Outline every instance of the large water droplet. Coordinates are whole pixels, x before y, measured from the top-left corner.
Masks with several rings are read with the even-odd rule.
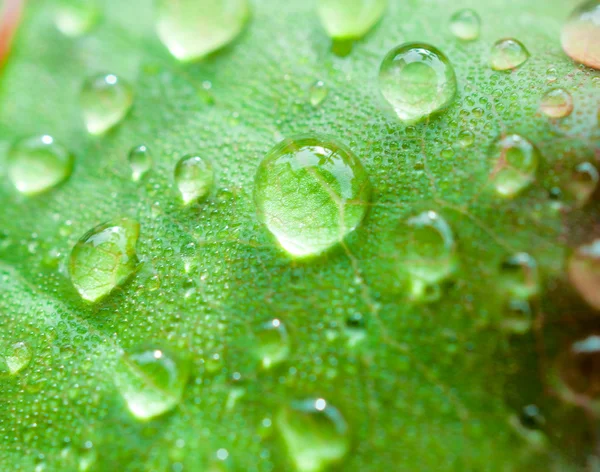
[[[541,157],[539,151],[532,143],[522,136],[515,134],[511,134],[497,140],[492,147],[492,151],[493,155],[497,156],[496,166],[492,173],[492,177],[497,193],[508,198],[514,197],[527,187],[533,182]]]
[[[570,258],[568,266],[568,271],[571,282],[589,305],[600,311],[600,239],[597,239],[590,243],[583,245],[576,249]]]
[[[123,355],[115,377],[115,382],[131,413],[140,420],[148,420],[161,415],[173,409],[180,403],[184,389],[190,374],[190,366],[188,361],[170,352],[160,349],[146,349],[142,348],[128,352]]]
[[[256,337],[258,342],[255,348],[255,352],[261,361],[263,367],[267,369],[279,364],[287,359],[290,350],[289,341],[289,337],[286,329],[282,322],[278,319],[274,319],[262,324],[261,324],[256,332]]]
[[[139,235],[139,222],[129,219],[120,219],[97,226],[84,235],[76,244],[71,253],[69,265],[69,270],[71,281],[83,299],[91,302],[95,302],[106,296],[114,289],[126,281],[134,272],[138,265],[135,246]]]
[[[55,13],[55,22],[57,27],[64,35],[72,37],[80,36],[88,32],[97,22],[100,16],[100,9],[98,4],[98,0],[58,0]]]
[[[28,195],[34,195],[47,191],[61,183],[71,175],[74,161],[72,154],[50,136],[45,135],[24,139],[15,143],[10,150],[8,157],[8,175],[14,186],[22,193]]]
[[[94,135],[99,135],[104,133],[120,122],[127,114],[133,102],[133,93],[131,87],[124,81],[113,74],[104,74],[91,77],[84,82],[81,93],[80,98],[83,114],[88,132]]]
[[[600,0],[588,0],[581,4],[571,15],[563,28],[561,38],[562,46],[565,52],[574,60],[596,69],[600,69]]]
[[[479,16],[473,9],[462,9],[453,14],[450,20],[450,31],[458,38],[467,41],[475,40],[479,37],[481,25],[481,21]]]
[[[330,37],[337,40],[353,39],[357,39],[362,37],[379,21],[382,16],[387,4],[387,0],[318,0],[318,10],[321,21],[327,32]]]
[[[539,291],[539,277],[537,264],[534,258],[526,253],[517,253],[503,261],[500,268],[500,281],[505,291],[512,297],[520,299],[528,299],[536,295]]]
[[[339,243],[358,226],[366,215],[371,193],[371,187],[366,170],[351,150],[331,137],[319,135],[304,135],[282,141],[267,154],[259,166],[255,179],[254,198],[258,216],[289,254],[301,257],[319,254]]]
[[[600,362],[600,336],[596,333],[591,333],[572,342],[564,352],[558,357],[556,367],[558,378],[558,393],[577,404],[581,404],[582,399],[596,402],[596,408],[598,408],[598,399],[600,396],[600,382],[598,366]]]
[[[141,145],[132,149],[129,154],[128,159],[132,173],[132,178],[134,181],[138,181],[151,169],[153,160],[152,161],[152,156],[147,146]]]
[[[309,98],[310,102],[313,107],[318,107],[325,99],[327,97],[328,91],[327,87],[323,81],[319,80],[314,83],[310,88],[309,93]]]
[[[282,409],[276,419],[277,424],[288,450],[290,457],[298,472],[319,472],[336,463],[340,462],[348,452],[350,447],[350,442],[348,425],[338,410],[321,398],[293,402],[288,406]]]
[[[159,0],[157,6],[157,31],[160,38],[174,57],[182,61],[189,61],[201,58],[227,45],[240,34],[249,18],[250,10],[248,0],[176,0]]]
[[[198,156],[185,156],[177,162],[174,173],[175,182],[182,196],[183,201],[186,205],[204,198],[210,193],[214,182],[214,173],[212,165],[208,160]]]
[[[568,91],[558,88],[549,91],[543,96],[540,105],[540,110],[547,116],[551,118],[563,118],[571,114],[573,110],[573,101],[571,96]]]
[[[394,109],[400,119],[407,122],[415,122],[445,108],[451,104],[457,91],[457,83],[454,68],[444,54],[433,46],[421,43],[406,43],[391,50],[384,58],[379,70],[379,85],[382,94]]]
[[[576,166],[566,185],[568,190],[575,199],[578,205],[583,205],[589,201],[596,189],[600,180],[600,175],[597,168],[591,162],[583,162]]]
[[[33,351],[27,343],[23,342],[16,342],[8,348],[5,354],[5,362],[11,375],[17,374],[28,366],[33,356]]]
[[[512,38],[498,40],[493,46],[490,55],[490,63],[493,70],[502,71],[514,69],[525,63],[529,59],[530,55],[525,46],[519,41]]]

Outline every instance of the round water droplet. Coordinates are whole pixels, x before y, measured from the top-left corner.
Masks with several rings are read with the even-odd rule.
[[[575,9],[567,21],[562,30],[561,41],[563,49],[572,59],[595,69],[600,69],[600,0],[588,0]]]
[[[598,187],[598,183],[600,180],[600,175],[597,168],[591,162],[584,162],[577,165],[567,183],[567,188],[579,205],[583,205],[587,203]]]
[[[33,351],[27,343],[23,342],[18,342],[11,345],[7,350],[5,354],[5,362],[9,372],[11,375],[15,375],[27,367],[31,361],[33,356]]]
[[[250,9],[248,0],[159,0],[157,4],[157,30],[159,37],[174,57],[181,61],[192,61],[203,57],[225,46],[234,40],[242,31],[250,16]]]
[[[380,67],[379,76],[379,84],[381,93],[394,109],[399,118],[406,122],[415,122],[445,108],[451,104],[456,94],[457,84],[455,73],[452,65],[443,53],[434,47],[423,43],[406,43],[391,50],[385,57]]]
[[[125,282],[134,272],[138,265],[135,246],[139,235],[139,223],[130,219],[120,219],[97,226],[84,235],[76,244],[71,253],[69,264],[69,270],[71,281],[83,299],[90,302],[95,302],[106,296],[114,289]]]
[[[310,102],[313,107],[317,107],[324,101],[328,94],[328,90],[324,82],[319,80],[314,83],[310,88],[309,93],[309,98]]]
[[[490,62],[492,69],[499,71],[512,70],[522,65],[529,59],[530,55],[525,46],[519,41],[515,39],[509,38],[499,40],[493,45],[490,56]]]
[[[214,173],[212,165],[208,160],[198,156],[185,156],[177,162],[174,173],[175,182],[182,196],[183,201],[185,205],[204,199],[210,192],[214,183]]]
[[[515,134],[510,134],[496,141],[492,147],[492,151],[493,155],[497,156],[496,166],[492,173],[492,177],[497,193],[508,198],[514,197],[527,187],[533,182],[541,157],[539,151],[532,143],[522,136]]]
[[[135,417],[145,421],[161,415],[173,409],[180,403],[184,389],[190,374],[190,366],[188,360],[162,349],[152,348],[154,349],[140,348],[123,354],[120,364],[116,371],[115,380],[118,389],[125,400],[128,408]]]
[[[501,327],[506,331],[517,334],[526,334],[531,328],[533,320],[532,310],[528,301],[521,299],[515,299],[508,302],[503,313],[503,317],[501,323]]]
[[[35,195],[51,189],[67,179],[72,173],[74,159],[71,153],[50,136],[45,136],[32,137],[16,142],[9,151],[7,164],[9,177],[14,186],[22,193],[28,195]]]
[[[366,170],[350,149],[330,137],[321,135],[304,135],[282,141],[267,154],[259,166],[255,179],[254,198],[258,216],[276,238],[281,246],[291,255],[301,257],[320,254],[339,243],[360,224],[367,212],[371,191],[371,187]]]
[[[500,267],[500,282],[504,290],[512,297],[520,299],[528,299],[538,294],[539,290],[539,277],[537,264],[534,258],[526,253],[517,253],[503,261]]]
[[[138,181],[151,169],[153,161],[152,156],[148,148],[143,144],[132,149],[129,154],[128,158],[132,173],[132,178],[134,181]]]
[[[100,16],[100,8],[97,0],[58,0],[56,4],[55,19],[56,26],[64,35],[72,37],[80,36],[90,31],[97,22]]]
[[[571,114],[573,110],[573,101],[571,96],[568,91],[558,88],[546,92],[541,101],[540,106],[541,111],[550,118],[563,118]]]
[[[469,130],[464,130],[459,133],[458,138],[459,143],[461,147],[466,148],[471,146],[474,142],[474,133]]]
[[[600,310],[600,239],[597,239],[589,244],[583,245],[576,249],[570,258],[568,265],[568,269],[570,281],[587,303],[595,309]]]
[[[278,319],[274,319],[262,324],[261,324],[256,332],[256,337],[258,342],[255,348],[255,352],[257,356],[261,361],[263,368],[268,369],[286,360],[290,351],[289,337],[286,329],[282,322]]]
[[[332,465],[341,461],[350,449],[350,438],[348,425],[338,410],[320,398],[295,401],[281,410],[276,419],[277,425],[289,452],[290,459],[294,464],[298,472],[317,472],[322,471]]]
[[[352,39],[357,39],[362,37],[379,21],[383,14],[387,5],[387,0],[318,0],[318,11],[322,24],[330,37],[337,40]]]
[[[105,74],[91,77],[84,82],[81,93],[80,98],[83,114],[88,132],[94,135],[101,135],[123,120],[133,104],[133,93],[131,87],[124,81],[113,74]]]
[[[462,9],[453,14],[450,20],[450,31],[458,38],[467,41],[475,40],[479,37],[481,26],[481,20],[478,14],[473,9]]]

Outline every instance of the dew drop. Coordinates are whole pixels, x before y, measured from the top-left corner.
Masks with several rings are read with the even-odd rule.
[[[563,28],[561,38],[562,47],[567,54],[575,61],[596,69],[600,69],[600,0],[588,0],[583,3],[573,11]]]
[[[328,94],[328,90],[326,84],[322,81],[318,80],[310,87],[309,94],[309,101],[313,107],[318,107],[326,98]]]
[[[55,23],[60,32],[67,36],[72,37],[80,36],[90,31],[97,22],[100,16],[100,10],[98,0],[58,0],[55,12]]]
[[[113,74],[101,74],[89,78],[84,82],[80,96],[81,103],[83,114],[88,132],[94,135],[101,135],[122,121],[132,106],[133,100],[133,93],[131,87],[123,80]]]
[[[474,141],[474,133],[469,130],[464,130],[459,133],[458,138],[459,145],[464,148],[467,148],[473,145]]]
[[[9,178],[18,191],[26,195],[33,195],[42,193],[55,187],[68,178],[72,174],[74,159],[70,152],[49,135],[43,135],[24,139],[15,143],[9,151],[7,163]]]
[[[563,118],[569,116],[573,110],[573,101],[569,92],[561,88],[557,88],[546,92],[541,101],[540,106],[541,111],[547,116],[551,118]]]
[[[180,192],[185,205],[204,199],[210,192],[214,183],[214,173],[212,165],[208,160],[198,156],[186,156],[179,160],[175,167],[174,176],[175,182]]]
[[[521,299],[514,299],[509,301],[504,310],[501,326],[504,330],[516,334],[525,334],[531,329],[533,318],[531,307],[528,301]]]
[[[25,342],[16,342],[9,347],[5,354],[5,358],[4,360],[10,374],[15,375],[27,367],[31,361],[33,356],[33,352],[29,345]]]
[[[568,265],[568,270],[570,281],[582,297],[589,305],[600,311],[600,239],[597,239],[592,242],[578,247],[571,256]]]
[[[151,153],[147,147],[143,145],[132,148],[129,154],[128,159],[131,169],[133,181],[138,181],[151,169],[153,161]]]
[[[274,319],[262,324],[261,324],[256,332],[257,343],[255,347],[255,352],[262,364],[263,368],[268,369],[285,361],[289,355],[290,349],[289,337],[286,329],[283,323],[278,319]]]
[[[596,333],[591,333],[570,343],[563,353],[558,356],[556,367],[558,376],[558,392],[562,397],[580,404],[583,398],[593,401],[597,401],[600,394],[600,378],[597,376],[599,371],[597,367],[600,361],[600,336]]]
[[[115,377],[115,381],[118,389],[125,400],[128,408],[133,415],[140,420],[146,421],[161,415],[175,408],[180,402],[190,374],[190,366],[188,361],[170,352],[155,348],[151,349],[142,348],[123,353]]]
[[[504,197],[511,198],[517,195],[533,182],[541,157],[539,151],[532,143],[522,136],[515,134],[511,134],[497,140],[492,147],[493,154],[497,159],[495,168],[492,174],[493,182],[497,193]]]
[[[538,294],[539,290],[539,276],[537,264],[534,258],[526,253],[522,252],[513,255],[502,262],[500,268],[500,283],[505,291],[512,297],[519,299],[528,299]]]
[[[358,39],[364,36],[381,18],[387,6],[387,0],[318,0],[318,11],[322,24],[330,37],[337,40],[354,39]]]
[[[490,55],[490,63],[493,70],[502,71],[514,69],[522,65],[529,59],[530,55],[525,46],[519,41],[515,39],[510,38],[497,41],[493,46]]]
[[[302,257],[320,254],[339,243],[360,224],[367,212],[371,194],[371,187],[366,170],[351,150],[331,137],[323,135],[302,135],[282,141],[266,154],[257,171],[255,178],[254,197],[258,218],[276,238],[281,246],[292,256]]]
[[[156,26],[159,37],[174,57],[181,61],[191,61],[199,59],[222,48],[232,42],[241,32],[245,26],[250,16],[250,8],[248,0],[177,0],[159,0],[157,4],[157,21]]]
[[[379,85],[381,93],[394,109],[400,119],[409,123],[415,122],[445,108],[451,104],[456,94],[457,84],[455,73],[452,65],[443,53],[434,47],[423,43],[406,43],[391,50],[384,58],[379,70]]]
[[[276,419],[277,426],[286,445],[290,458],[295,465],[298,472],[319,472],[340,461],[345,457],[350,448],[349,428],[341,413],[322,398],[295,401],[280,411]]]
[[[478,14],[473,9],[462,9],[453,14],[450,20],[450,31],[458,38],[467,41],[471,41],[476,39],[479,37],[481,26],[481,20]]]
[[[135,248],[139,234],[140,227],[137,221],[129,219],[120,219],[97,226],[84,235],[76,244],[72,250],[69,262],[69,270],[71,281],[83,299],[90,302],[95,302],[106,296],[114,289],[125,282],[135,271],[138,265],[138,261]]]
[[[583,162],[576,166],[567,184],[567,188],[579,205],[583,205],[588,202],[598,187],[598,183],[600,180],[600,175],[597,168],[591,162]]]

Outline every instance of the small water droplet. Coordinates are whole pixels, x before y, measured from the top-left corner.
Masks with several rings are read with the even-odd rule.
[[[174,173],[175,182],[180,192],[185,205],[204,199],[210,192],[214,183],[214,173],[212,165],[209,161],[199,156],[185,156],[177,162]]]
[[[391,50],[384,58],[379,70],[379,85],[381,93],[394,109],[399,118],[406,122],[415,122],[445,108],[451,104],[456,94],[457,84],[454,68],[444,54],[435,47],[421,43],[406,43]]]
[[[298,472],[319,472],[340,461],[345,457],[350,448],[350,438],[348,425],[339,411],[322,398],[295,401],[280,411],[276,419],[277,425],[289,452],[290,457]]]
[[[100,16],[100,8],[97,0],[60,0],[56,3],[55,18],[55,22],[57,27],[64,35],[72,37],[80,36],[90,31],[97,22]]]
[[[573,101],[569,92],[561,88],[557,88],[546,92],[542,98],[540,105],[541,111],[550,118],[563,118],[570,115],[573,110]]]
[[[539,151],[532,143],[522,136],[515,134],[511,134],[497,140],[492,147],[492,151],[493,155],[497,156],[496,166],[492,174],[492,177],[497,193],[505,197],[510,198],[514,197],[526,188],[534,181],[536,172],[541,158]]]
[[[493,46],[490,55],[490,62],[492,69],[499,71],[512,70],[522,65],[529,59],[530,55],[525,46],[519,41],[512,38],[498,40]]]
[[[545,419],[536,405],[531,404],[523,407],[521,411],[520,418],[521,424],[525,427],[529,429],[541,429],[545,423]]]
[[[561,41],[563,49],[572,59],[585,65],[600,70],[600,0],[589,0],[584,2],[573,11],[563,28],[561,37]]]
[[[18,191],[26,195],[34,195],[50,190],[69,178],[72,172],[74,161],[72,154],[51,136],[45,135],[23,139],[17,142],[10,149],[7,162],[9,178]]]
[[[123,354],[115,378],[117,388],[125,400],[130,411],[135,417],[141,420],[148,420],[164,414],[177,406],[180,402],[190,374],[190,366],[188,361],[166,350],[155,348],[139,348]]]
[[[358,39],[364,36],[379,21],[383,14],[387,5],[387,0],[318,0],[318,12],[322,23],[329,36],[334,39],[340,40],[349,39]]]
[[[481,20],[478,14],[473,9],[462,9],[453,14],[450,20],[450,31],[458,38],[467,41],[475,40],[479,37],[481,26]]]
[[[348,345],[353,348],[363,342],[366,338],[366,323],[365,318],[362,314],[358,313],[354,313],[346,319],[345,328],[345,332],[348,339]]]
[[[504,290],[512,297],[519,299],[528,299],[538,294],[539,290],[539,276],[537,264],[534,258],[526,253],[522,252],[513,255],[503,261],[500,267],[500,282]]]
[[[459,133],[458,138],[458,140],[461,147],[466,148],[471,146],[474,142],[474,133],[469,130],[463,130]]]
[[[69,270],[71,281],[83,299],[90,302],[95,302],[106,296],[114,289],[125,282],[134,272],[138,265],[138,261],[135,248],[139,234],[140,227],[138,222],[130,219],[120,219],[99,225],[88,232],[76,243],[71,253],[69,264]]]
[[[320,135],[302,135],[282,141],[266,154],[257,171],[254,190],[254,199],[259,219],[277,239],[280,245],[291,255],[301,257],[320,254],[340,242],[360,224],[367,212],[371,194],[371,187],[366,170],[351,150],[331,137]]]
[[[597,168],[591,162],[584,162],[577,165],[567,183],[567,188],[579,205],[583,205],[587,203],[596,190],[597,187],[600,180],[600,175]]]
[[[513,299],[508,302],[504,311],[501,326],[504,330],[517,334],[525,334],[531,329],[533,318],[531,307],[528,301],[521,299]]]
[[[88,78],[84,83],[81,91],[80,98],[83,114],[88,132],[94,135],[101,135],[122,121],[130,109],[133,103],[133,93],[131,87],[123,80],[113,74],[102,74]]]
[[[547,69],[546,74],[546,80],[549,82],[555,82],[558,78],[557,76],[558,72],[556,68],[555,67],[551,67]]]
[[[571,282],[575,287],[586,302],[595,309],[600,310],[600,239],[597,239],[590,243],[582,245],[576,249],[570,258],[568,265],[568,271]]]
[[[128,158],[132,173],[132,178],[134,181],[138,181],[151,169],[153,161],[152,156],[147,146],[141,145],[133,148],[130,152]]]
[[[10,374],[12,375],[16,375],[28,366],[31,361],[33,356],[33,352],[29,345],[25,342],[16,342],[9,347],[5,353],[5,357],[4,360]]]
[[[310,88],[309,93],[309,98],[310,102],[313,107],[318,107],[325,99],[327,97],[328,91],[327,87],[324,82],[319,80],[314,83]]]
[[[290,351],[290,347],[289,336],[283,323],[278,319],[274,319],[260,325],[257,330],[255,335],[258,342],[255,348],[255,352],[257,356],[261,361],[263,368],[268,369],[286,360]]]
[[[157,28],[158,36],[174,57],[181,61],[193,61],[204,57],[224,47],[233,41],[241,32],[245,26],[250,16],[250,8],[248,0],[180,0],[176,1],[168,0],[159,0],[157,6]]]

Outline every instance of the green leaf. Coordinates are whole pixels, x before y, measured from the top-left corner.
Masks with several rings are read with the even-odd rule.
[[[594,330],[597,314],[567,281],[566,262],[573,249],[598,237],[599,202],[574,185],[574,169],[586,162],[597,166],[599,73],[572,62],[560,46],[560,28],[578,2],[553,0],[467,2],[482,18],[480,38],[466,42],[451,35],[448,22],[459,6],[445,0],[390,0],[382,20],[343,57],[334,54],[313,1],[254,0],[251,19],[235,42],[196,63],[179,64],[157,37],[152,2],[103,0],[82,27],[92,27],[87,35],[67,38],[54,26],[55,3],[29,1],[0,85],[0,373],[0,465],[10,471],[224,471],[340,470],[349,471],[569,471],[594,466],[596,419],[587,397],[566,394],[560,374],[572,364],[561,353],[570,339]],[[256,214],[253,198],[255,172],[266,153],[285,138],[306,134],[329,135],[353,151],[367,172],[373,194],[367,218],[338,245],[318,257],[298,261],[283,251]],[[378,91],[378,70],[387,52],[405,42],[431,43],[454,65],[458,87],[456,100],[438,114],[411,126],[401,123]],[[140,223],[139,241],[126,251],[140,260],[104,261],[102,268],[118,278],[115,289],[84,301],[72,283],[67,265],[74,246],[92,227],[124,218]],[[9,147],[19,139],[51,134],[76,157],[69,179],[41,195],[25,196],[15,190],[6,172]],[[80,101],[81,85],[98,74],[115,74],[133,87],[134,103],[124,120],[100,137],[87,134]],[[503,169],[497,139],[509,135],[524,137],[540,152],[534,178],[512,199],[497,194],[494,177]],[[215,170],[212,189],[204,199],[185,206],[173,176],[177,161],[188,155],[200,157]],[[157,365],[135,368],[135,393],[161,403],[141,420],[131,413],[121,387],[134,352],[164,352],[170,356]],[[510,72],[493,71],[488,61],[493,43],[513,36],[531,53],[526,62]],[[567,89],[575,109],[567,118],[550,119],[538,111],[541,97],[554,86]],[[151,152],[152,169],[133,178],[128,155],[141,144]],[[326,414],[299,413],[295,405],[319,405],[326,400]],[[311,87],[320,80],[326,88],[325,98],[311,99]],[[513,173],[527,156],[519,149],[510,158]],[[590,280],[575,279],[591,296]]]

